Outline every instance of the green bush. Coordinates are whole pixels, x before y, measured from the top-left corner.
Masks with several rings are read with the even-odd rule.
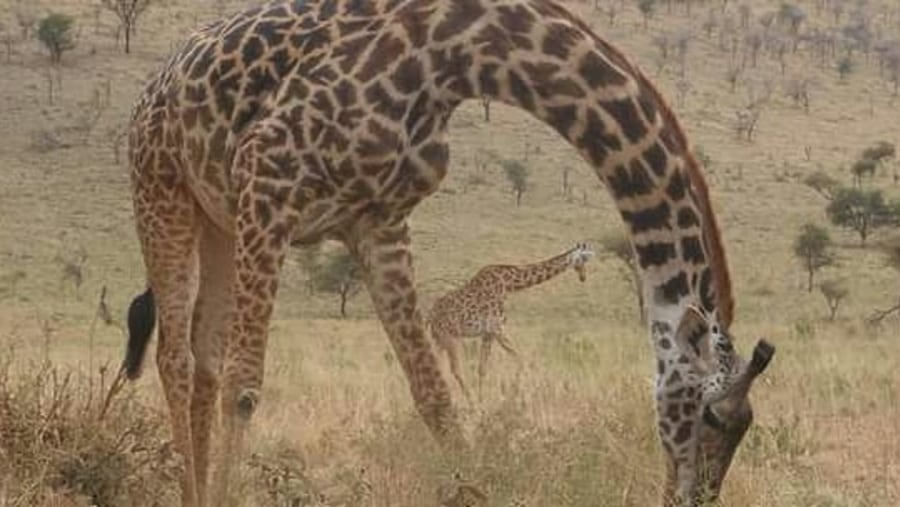
[[[52,63],[58,63],[61,59],[62,53],[75,48],[75,42],[72,30],[74,23],[74,19],[64,14],[56,13],[51,13],[40,21],[38,28],[38,38],[42,43],[49,50]]]

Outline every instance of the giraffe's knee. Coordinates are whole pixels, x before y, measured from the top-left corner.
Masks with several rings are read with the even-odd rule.
[[[260,394],[258,390],[254,389],[244,389],[237,397],[235,406],[237,415],[244,419],[250,419],[259,403],[260,399]]]
[[[196,389],[205,391],[209,390],[216,391],[220,384],[220,376],[217,369],[201,362],[197,362],[194,373],[195,385]]]

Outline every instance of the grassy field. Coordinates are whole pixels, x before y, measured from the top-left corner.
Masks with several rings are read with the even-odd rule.
[[[851,295],[831,322],[821,293],[805,291],[805,272],[792,254],[792,242],[805,221],[826,225],[825,200],[801,181],[820,168],[849,186],[849,165],[875,141],[900,142],[900,104],[873,57],[857,53],[855,70],[841,80],[832,57],[821,67],[806,44],[786,55],[786,70],[765,50],[732,89],[726,79],[730,52],[719,48],[721,22],[708,38],[702,29],[709,8],[721,11],[722,0],[695,3],[691,16],[680,3],[669,13],[664,2],[646,27],[633,1],[610,23],[590,2],[569,2],[597,31],[636,60],[672,102],[692,142],[711,158],[707,173],[731,265],[737,303],[734,331],[745,354],[756,337],[767,337],[779,347],[776,359],[753,393],[757,422],[744,441],[723,490],[725,506],[887,506],[900,504],[900,346],[896,319],[874,329],[863,324],[872,311],[897,300],[900,277],[877,246],[891,231],[876,231],[869,248],[859,248],[855,235],[829,226],[839,260],[820,277],[845,279]],[[0,52],[0,505],[174,505],[176,489],[163,400],[152,360],[140,382],[127,388],[102,423],[95,421],[99,399],[122,355],[122,331],[94,318],[102,287],[114,319],[121,321],[130,298],[144,286],[144,269],[134,232],[124,150],[116,162],[114,145],[141,84],[190,28],[217,15],[220,2],[167,1],[142,18],[129,56],[115,48],[115,18],[78,0],[47,2],[0,0],[0,24],[19,34],[14,13],[24,9],[43,15],[50,7],[75,17],[80,40],[55,69],[33,38]],[[480,410],[464,410],[465,426],[477,450],[465,470],[502,507],[517,497],[531,506],[652,505],[658,498],[664,468],[655,435],[651,387],[653,362],[646,332],[637,323],[634,298],[616,258],[601,252],[581,285],[571,273],[509,300],[509,330],[528,366],[517,380],[513,361],[496,352]],[[329,505],[431,506],[454,470],[414,414],[406,385],[365,294],[351,300],[348,319],[339,319],[337,296],[309,293],[298,253],[286,263],[270,344],[264,401],[254,423],[252,457],[244,467],[241,487],[249,505],[306,505],[309,497],[323,494]],[[549,129],[519,112],[496,104],[487,124],[478,103],[463,104],[451,122],[452,169],[441,191],[418,208],[412,222],[418,272],[425,305],[488,262],[531,262],[557,253],[582,240],[594,241],[622,229],[610,200],[585,163]],[[489,151],[506,158],[527,156],[530,185],[519,208],[497,163],[482,164]],[[735,113],[771,86],[753,141],[736,139]],[[893,0],[869,0],[879,38],[900,38],[900,10]],[[657,35],[692,30],[684,71],[674,55],[661,64]],[[809,15],[800,30],[833,26],[832,12],[812,0],[798,3]],[[809,113],[784,93],[789,80],[811,78]],[[893,160],[865,184],[900,197],[891,175]],[[752,20],[779,8],[779,0],[752,0]],[[475,343],[466,349],[466,376],[474,385]],[[563,195],[561,166],[571,168],[572,195]],[[724,15],[739,20],[739,2],[728,2]]]

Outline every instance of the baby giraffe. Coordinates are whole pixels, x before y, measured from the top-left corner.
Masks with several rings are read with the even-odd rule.
[[[493,341],[495,340],[518,361],[522,361],[504,332],[506,317],[503,304],[508,293],[523,290],[547,281],[572,267],[582,282],[586,279],[584,265],[594,254],[587,244],[579,243],[573,248],[561,254],[537,263],[524,265],[488,265],[479,270],[477,274],[463,286],[444,295],[433,304],[427,319],[436,346],[447,354],[451,371],[471,404],[471,396],[461,376],[459,368],[459,354],[462,338],[482,336],[478,370],[478,396],[481,401],[481,389]]]

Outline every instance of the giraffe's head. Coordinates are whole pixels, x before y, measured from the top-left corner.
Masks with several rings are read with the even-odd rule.
[[[578,243],[569,253],[568,259],[569,263],[576,272],[581,282],[586,281],[586,276],[585,265],[594,255],[593,250],[585,243]]]
[[[715,312],[709,314],[693,306],[687,308],[674,332],[668,324],[657,322],[652,325],[658,360],[657,399],[659,433],[669,457],[669,496],[684,504],[691,505],[717,498],[724,479],[737,448],[753,420],[753,412],[748,396],[753,380],[765,370],[774,354],[774,347],[763,339],[756,343],[751,360],[746,362],[734,349],[729,334],[720,323]]]

